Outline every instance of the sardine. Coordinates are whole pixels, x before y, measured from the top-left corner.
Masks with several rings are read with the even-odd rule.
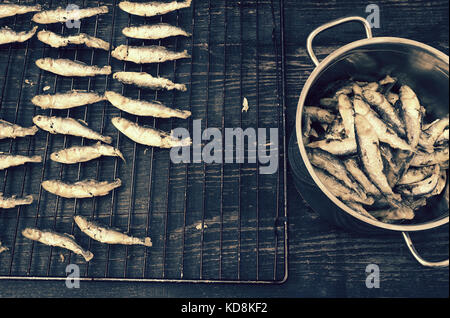
[[[182,139],[178,139],[165,132],[151,128],[147,127],[143,127],[124,118],[116,117],[112,119],[112,123],[119,131],[132,140],[137,143],[149,146],[164,148],[184,147],[189,146],[193,143],[190,138]]]
[[[191,116],[191,111],[184,111],[170,108],[157,101],[150,102],[142,100],[134,100],[123,96],[117,93],[110,91],[106,91],[105,95],[108,100],[112,105],[125,112],[138,116],[148,116],[160,118],[177,118],[186,119]]]
[[[186,50],[182,52],[175,52],[161,46],[134,46],[120,45],[112,51],[111,56],[119,60],[133,62],[137,64],[154,63],[164,63],[164,62],[182,59],[189,58],[191,57]]]
[[[401,107],[406,128],[406,133],[408,141],[412,148],[415,149],[418,145],[421,134],[422,128],[422,119],[421,106],[420,102],[415,93],[409,86],[403,85],[400,90],[400,95]]]
[[[182,84],[177,84],[168,79],[159,77],[154,77],[148,73],[142,72],[118,72],[113,74],[113,78],[125,84],[134,85],[139,87],[148,88],[154,90],[160,90],[164,89],[169,90],[178,90],[183,92],[187,91],[186,85]]]
[[[404,140],[398,136],[395,132],[391,130],[389,126],[384,123],[375,111],[370,108],[361,98],[355,97],[354,100],[354,108],[356,113],[364,116],[367,120],[371,124],[377,135],[380,141],[389,144],[392,148],[410,151],[414,149]]]
[[[191,35],[181,28],[165,23],[160,23],[158,24],[148,25],[144,25],[133,27],[127,27],[122,30],[122,32],[126,37],[139,39],[152,40],[156,40],[170,37],[179,36],[190,37]]]
[[[328,139],[322,140],[315,142],[310,143],[305,147],[310,148],[318,148],[325,151],[337,156],[342,156],[353,155],[357,153],[357,144],[355,139],[351,138],[346,138],[341,140],[334,140]]]
[[[0,18],[10,17],[12,16],[25,14],[30,12],[34,12],[41,11],[41,5],[38,4],[34,5],[25,5],[11,4],[4,3],[0,4]]]
[[[43,109],[68,109],[96,103],[107,99],[103,96],[93,92],[75,91],[70,91],[66,93],[61,93],[53,95],[38,95],[32,98],[32,103],[37,106]]]
[[[374,129],[368,120],[363,115],[355,114],[355,129],[358,148],[358,151],[362,165],[369,178],[387,199],[393,199],[397,201],[401,200],[400,195],[394,193],[384,173],[384,166],[380,150],[379,139]]]
[[[309,116],[310,116],[313,121],[316,121],[322,123],[331,124],[336,118],[336,116],[328,111],[319,107],[311,106],[308,106],[304,107],[304,113]]]
[[[434,191],[439,181],[440,177],[440,166],[436,165],[432,175],[424,180],[411,184],[398,186],[397,188],[399,192],[406,196],[421,196],[429,194]]]
[[[345,202],[355,202],[370,206],[376,201],[371,197],[367,198],[362,198],[354,191],[347,187],[341,183],[334,177],[328,174],[320,169],[314,169],[317,176],[321,181],[326,188],[335,196]]]
[[[108,136],[103,136],[100,134],[87,127],[87,124],[81,121],[71,118],[66,118],[51,116],[53,117],[38,115],[33,118],[33,122],[40,128],[52,134],[70,135],[89,139],[102,141],[106,143],[111,144],[112,142],[112,138]]]
[[[34,199],[32,195],[29,195],[22,198],[15,196],[15,195],[11,197],[4,197],[2,192],[1,194],[0,192],[0,208],[5,209],[11,209],[19,206],[30,205],[33,203]]]
[[[119,8],[128,13],[134,15],[147,17],[151,17],[166,14],[178,10],[190,7],[193,0],[186,0],[181,2],[174,1],[170,2],[147,2],[139,3],[127,1],[123,1],[119,3]]]
[[[90,66],[82,62],[78,61],[74,61],[65,59],[40,58],[35,62],[38,67],[46,71],[51,72],[58,75],[70,77],[86,77],[100,75],[110,75],[112,72],[111,66],[97,67],[99,66]]]
[[[411,163],[412,168],[413,167],[420,167],[434,165],[439,165],[444,164],[444,163],[449,161],[449,149],[450,148],[446,147],[441,149],[436,149],[433,153],[419,152],[415,155]]]
[[[408,170],[406,174],[402,177],[402,179],[398,181],[397,185],[406,185],[416,183],[422,181],[432,175],[435,170],[435,166],[425,166],[427,167],[416,168],[412,168]]]
[[[405,136],[406,134],[405,125],[398,114],[393,106],[389,102],[385,97],[385,96],[380,93],[371,90],[365,89],[363,92],[364,97],[369,104],[374,107],[384,120],[387,123],[401,136]]]
[[[19,155],[15,155],[3,153],[0,153],[0,170],[3,170],[12,167],[20,166],[29,163],[38,163],[42,162],[42,157],[40,156],[34,156],[32,157]]]
[[[353,104],[349,97],[347,95],[341,94],[338,98],[338,106],[339,112],[341,116],[343,124],[345,128],[346,136],[350,138],[355,138],[354,123],[354,109]]]
[[[381,193],[377,187],[369,180],[365,173],[361,169],[359,165],[357,160],[353,159],[349,159],[343,162],[347,170],[352,176],[361,186],[368,195],[371,195],[377,197],[381,195]]]
[[[101,39],[93,37],[87,34],[83,33],[78,34],[65,37],[47,30],[42,30],[37,33],[38,39],[42,42],[54,48],[66,47],[70,44],[82,45],[83,44],[87,46],[87,47],[105,50],[108,51],[110,47],[109,43]]]
[[[367,197],[358,184],[354,181],[350,177],[344,164],[338,159],[332,155],[327,152],[317,149],[312,149],[308,151],[308,156],[312,165],[325,171],[336,178],[346,186],[354,191],[359,194],[360,198],[366,199]]]
[[[25,128],[8,122],[3,120],[0,120],[0,140],[3,139],[11,138],[12,139],[29,136],[33,136],[39,131],[38,127],[34,126],[29,128]]]
[[[125,159],[121,151],[109,145],[101,144],[103,143],[99,142],[94,145],[90,146],[76,146],[58,151],[51,154],[50,157],[51,160],[59,163],[68,164],[73,164],[87,162],[99,158],[103,156],[118,157],[122,159],[125,163]]]
[[[449,118],[448,115],[444,118],[439,120],[433,124],[426,130],[422,132],[420,136],[419,145],[424,149],[429,152],[433,152],[434,146],[442,135],[445,139],[444,133],[447,128],[447,136],[448,136]]]
[[[93,239],[99,242],[106,244],[134,245],[142,245],[148,247],[152,247],[152,242],[150,237],[140,238],[130,236],[119,231],[93,221],[89,221],[85,218],[81,216],[75,216],[74,218],[75,222],[82,232]]]
[[[0,29],[0,45],[9,43],[18,42],[25,42],[32,38],[36,32],[38,28],[39,27],[35,26],[30,31],[16,32],[9,28],[10,27],[5,27]]]
[[[105,196],[115,189],[119,188],[122,184],[122,180],[118,179],[112,182],[101,182],[94,180],[86,180],[73,183],[66,183],[62,181],[58,180],[50,180],[42,182],[42,187],[47,191],[51,193],[64,198],[73,199],[73,198],[78,199],[90,198],[94,197]]]
[[[75,239],[72,235],[66,234],[61,234],[54,232],[50,230],[42,230],[31,228],[27,228],[22,231],[22,235],[30,240],[37,241],[48,246],[58,247],[62,248],[67,249],[78,255],[82,256],[88,262],[93,259],[94,255],[91,252],[84,249],[76,243]]]
[[[415,215],[414,210],[409,207],[405,206],[403,206],[399,208],[392,208],[387,210],[383,210],[371,211],[370,213],[375,217],[380,220],[384,222],[399,221],[407,220],[411,220],[415,218]]]
[[[32,21],[39,24],[43,24],[64,23],[68,21],[79,20],[97,15],[104,14],[108,13],[108,6],[101,6],[97,7],[84,8],[75,10],[68,10],[64,8],[59,7],[53,10],[44,11],[37,13],[33,16]]]

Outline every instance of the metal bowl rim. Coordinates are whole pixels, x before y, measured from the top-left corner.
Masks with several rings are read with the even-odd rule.
[[[305,147],[303,143],[302,134],[302,116],[304,104],[313,83],[321,72],[339,57],[351,50],[370,44],[380,44],[387,43],[408,45],[420,48],[430,53],[449,65],[449,56],[434,48],[423,43],[403,38],[393,37],[375,37],[352,42],[336,50],[327,56],[313,71],[307,80],[302,90],[297,107],[296,122],[297,141],[302,159],[309,173],[316,184],[328,198],[332,200],[337,206],[350,215],[363,222],[379,228],[401,232],[409,232],[429,230],[449,223],[449,215],[425,223],[408,225],[390,224],[368,218],[353,210],[348,207],[340,200],[336,197],[325,187],[317,176],[308,158]]]

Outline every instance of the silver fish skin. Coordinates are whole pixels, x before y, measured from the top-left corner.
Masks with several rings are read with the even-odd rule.
[[[421,167],[433,165],[440,165],[445,163],[449,161],[449,149],[450,148],[446,147],[441,149],[437,149],[432,153],[423,152],[419,152],[416,154],[411,162],[411,166],[414,167]]]
[[[402,150],[413,151],[413,147],[406,142],[406,141],[401,138],[384,123],[375,111],[370,108],[368,104],[367,104],[360,98],[355,97],[353,102],[354,106],[355,112],[365,117],[371,124],[374,130],[375,130],[380,141],[388,144],[393,148]]]
[[[365,173],[361,169],[356,159],[347,159],[347,160],[343,162],[347,170],[352,176],[361,186],[368,195],[371,195],[376,197],[381,196],[381,192],[379,190],[368,178]]]
[[[371,211],[370,213],[375,217],[383,222],[400,221],[407,220],[411,220],[415,218],[415,215],[414,210],[409,207],[405,206],[401,207],[384,210]]]
[[[347,95],[341,94],[338,98],[338,107],[345,129],[347,137],[351,138],[355,138],[354,123],[354,115],[355,109],[354,111],[353,103]]]
[[[108,144],[112,144],[112,138],[108,136],[104,136],[98,133],[87,127],[87,125],[83,122],[70,118],[55,117],[55,116],[50,117],[41,115],[37,115],[33,119],[34,124],[43,130],[44,130],[52,134],[56,134],[69,135],[80,137],[93,140],[97,140],[102,141]]]
[[[403,85],[400,90],[400,95],[401,107],[406,128],[406,133],[408,141],[412,148],[415,149],[419,143],[420,138],[422,130],[422,119],[421,106],[420,102],[415,93],[409,86]]]
[[[419,145],[428,152],[432,152],[436,143],[437,143],[439,138],[444,134],[446,129],[448,135],[449,119],[448,114],[445,118],[441,119],[434,123],[426,130],[421,133],[419,141]]]
[[[33,136],[37,133],[39,129],[35,126],[27,128],[16,125],[3,120],[0,120],[0,140],[9,138],[14,139],[29,136]]]
[[[343,183],[343,184],[357,193],[358,193],[361,198],[366,199],[367,196],[357,183],[351,179],[344,164],[338,159],[332,155],[327,152],[317,149],[312,149],[308,151],[308,156],[312,165],[327,172]]]
[[[105,196],[115,189],[119,188],[122,184],[121,180],[118,179],[112,182],[101,182],[94,180],[87,179],[89,180],[85,180],[73,183],[68,183],[58,180],[47,180],[42,183],[42,187],[47,191],[51,193],[64,198],[73,199],[81,199],[97,197],[101,196]]]
[[[33,203],[34,199],[32,195],[26,196],[22,198],[15,196],[15,195],[11,197],[5,197],[2,192],[1,194],[0,192],[0,208],[3,209],[10,209],[15,208],[19,206],[30,205]]]
[[[127,27],[122,30],[122,32],[126,37],[139,39],[156,40],[162,39],[170,37],[179,36],[190,37],[191,35],[184,30],[182,28],[165,23],[158,23],[160,24],[148,25],[144,25],[131,27]]]
[[[151,17],[166,14],[178,10],[190,7],[193,0],[186,0],[181,2],[174,1],[170,2],[146,2],[140,3],[127,1],[123,1],[119,3],[119,8],[128,13],[134,15],[147,17]]]
[[[42,30],[37,33],[38,39],[42,42],[54,48],[66,47],[71,44],[75,44],[79,45],[83,44],[91,48],[100,49],[108,51],[110,47],[109,43],[101,39],[93,37],[87,34],[83,33],[78,34],[65,37],[50,31],[46,30]]]
[[[406,134],[405,125],[398,114],[395,109],[388,101],[385,96],[378,92],[366,89],[363,92],[364,98],[370,105],[374,107],[384,120],[387,123],[401,136],[405,136]]]
[[[81,256],[88,262],[92,260],[94,256],[91,252],[82,248],[75,240],[73,236],[66,234],[61,234],[48,230],[41,230],[33,228],[27,228],[22,231],[22,235],[28,239],[39,242],[45,245],[50,246],[63,248],[71,251],[76,254]]]
[[[416,168],[412,168],[408,170],[401,180],[398,181],[397,185],[407,185],[416,183],[422,181],[432,175],[435,170],[435,166],[425,166],[427,167]]]
[[[112,105],[121,110],[128,113],[138,116],[145,116],[161,118],[177,118],[186,119],[191,116],[191,111],[184,111],[170,108],[156,101],[150,102],[142,100],[134,100],[123,96],[117,93],[110,91],[105,92],[105,96]]]
[[[347,187],[341,183],[334,177],[328,174],[320,169],[314,169],[317,176],[321,181],[326,188],[335,196],[345,202],[349,201],[350,202],[355,202],[370,206],[376,201],[370,197],[365,199],[360,197],[356,192]]]
[[[9,43],[20,42],[25,42],[32,38],[35,34],[38,28],[39,27],[35,26],[30,31],[16,32],[9,28],[10,27],[5,27],[0,29],[0,45]]]
[[[86,65],[86,64],[78,61],[74,61],[66,59],[40,58],[35,62],[38,67],[44,70],[61,76],[74,77],[89,77],[99,75],[110,75],[112,72],[111,66],[106,66],[102,67]]]
[[[97,241],[105,244],[109,244],[113,245],[117,244],[122,245],[142,245],[148,247],[152,247],[152,242],[150,237],[140,238],[130,236],[119,231],[103,225],[97,222],[91,221],[84,217],[80,216],[75,216],[74,219],[75,222],[82,232]]]
[[[397,201],[401,200],[400,196],[394,193],[384,173],[384,167],[381,155],[379,141],[378,137],[374,129],[367,119],[363,115],[355,114],[355,127],[358,151],[362,165],[369,178],[377,187],[386,198],[391,199],[391,198]]]
[[[18,155],[14,155],[10,154],[0,153],[0,170],[9,169],[7,168],[19,166],[29,163],[38,163],[42,162],[42,157],[40,156],[33,156],[33,157]]]
[[[411,184],[406,185],[402,185],[397,187],[399,192],[406,196],[421,196],[429,194],[434,191],[439,181],[441,175],[440,166],[436,165],[434,170],[431,176],[424,180]]]
[[[111,56],[119,60],[132,62],[137,64],[158,63],[163,63],[168,61],[172,61],[191,57],[186,50],[182,52],[175,52],[161,46],[134,46],[120,45],[112,51]]]
[[[12,16],[25,14],[27,13],[41,11],[42,7],[38,4],[34,5],[27,5],[9,4],[3,3],[1,4],[0,5],[0,18],[10,17]]]
[[[179,84],[175,83],[168,79],[160,77],[154,77],[148,73],[142,72],[117,72],[113,74],[113,78],[125,84],[134,85],[144,88],[148,88],[154,90],[160,90],[165,89],[170,91],[173,90],[178,90],[183,92],[187,92],[187,87],[183,84]]]
[[[313,121],[316,121],[322,123],[331,124],[336,118],[336,116],[328,111],[319,107],[313,106],[307,106],[305,107],[304,108],[304,114],[310,116]]]
[[[125,159],[121,151],[109,145],[102,144],[100,141],[96,144],[91,146],[76,146],[55,152],[50,155],[50,159],[53,161],[64,164],[73,164],[87,162],[92,160],[97,159],[103,156],[116,157],[121,158],[125,163]]]
[[[103,96],[93,92],[74,91],[70,91],[66,93],[61,93],[53,95],[48,94],[46,95],[38,95],[32,98],[32,103],[37,106],[43,109],[68,109],[87,105],[96,103],[107,99]]]
[[[334,155],[338,156],[342,156],[353,155],[357,153],[357,146],[356,139],[348,138],[340,140],[334,140],[328,139],[310,143],[305,147],[310,148],[317,148],[328,152]]]
[[[76,10],[67,10],[64,8],[58,7],[57,9],[44,11],[37,13],[33,16],[32,21],[39,24],[44,24],[63,23],[68,21],[79,20],[85,18],[91,17],[97,15],[104,14],[108,13],[108,6],[100,6],[98,7],[83,8]]]
[[[116,117],[112,119],[112,124],[122,133],[130,139],[139,144],[149,146],[170,149],[168,148],[181,147],[185,147],[189,146],[193,143],[190,138],[182,139],[178,139],[165,132],[151,128],[141,126],[124,118]]]

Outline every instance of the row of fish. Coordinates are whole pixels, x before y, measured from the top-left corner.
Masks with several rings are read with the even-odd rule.
[[[388,76],[378,82],[368,83],[349,81],[337,84],[338,88],[331,96],[320,100],[320,106],[305,107],[303,138],[311,164],[315,167],[317,176],[330,191],[354,210],[372,219],[390,222],[414,219],[417,210],[427,205],[428,200],[443,193],[448,186],[449,144],[449,115],[426,125],[424,119],[426,111],[415,92],[408,85],[403,85],[395,78]]]

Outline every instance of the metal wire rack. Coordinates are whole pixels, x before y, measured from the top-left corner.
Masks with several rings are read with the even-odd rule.
[[[28,155],[43,155],[44,162],[0,171],[0,191],[8,195],[34,194],[36,199],[33,205],[9,210],[0,210],[0,239],[10,250],[0,255],[0,279],[22,279],[65,280],[67,264],[78,264],[82,280],[107,281],[218,283],[283,283],[288,277],[288,231],[286,199],[286,150],[284,95],[283,0],[194,0],[191,8],[153,18],[130,16],[118,8],[118,0],[104,1],[70,0],[66,3],[85,7],[107,5],[110,13],[82,20],[80,29],[73,29],[61,24],[40,27],[65,35],[82,32],[107,40],[115,47],[121,44],[140,45],[159,44],[174,50],[188,49],[193,59],[154,65],[139,65],[118,61],[111,57],[111,53],[78,46],[54,49],[38,41],[36,37],[27,42],[0,46],[0,118],[24,126],[31,126],[32,117],[39,114],[77,118],[86,121],[92,129],[115,138],[114,145],[126,155],[126,164],[112,157],[75,165],[60,165],[48,158],[53,151],[76,145],[89,145],[90,141],[75,137],[52,135],[41,131],[34,137],[0,141],[0,151]],[[278,128],[279,133],[279,170],[273,175],[259,175],[260,163],[211,164],[201,163],[173,164],[168,151],[135,144],[115,130],[109,121],[116,116],[125,117],[138,123],[167,131],[181,126],[193,132],[193,120],[202,119],[202,128],[216,127],[222,132],[228,127]],[[105,102],[65,111],[45,111],[35,108],[30,101],[36,94],[62,92],[74,89],[101,92],[113,90],[132,98],[161,101],[167,105],[192,111],[193,116],[189,120],[140,118],[123,113]],[[111,65],[113,70],[142,71],[168,78],[188,86],[188,92],[157,92],[120,84],[109,76],[90,78],[64,78],[39,70],[33,62],[41,57],[58,57],[82,61],[91,65]],[[124,185],[106,197],[84,200],[69,200],[56,197],[42,189],[41,182],[50,178],[76,181],[88,178],[102,180],[122,179]],[[152,248],[103,245],[90,239],[78,230],[73,221],[73,215],[82,215],[124,230],[134,235],[151,236],[153,243]],[[94,253],[94,259],[89,263],[67,251],[26,240],[21,234],[22,229],[29,226],[49,229],[74,235],[79,243]],[[180,26],[192,33],[190,38],[171,38],[155,42],[128,39],[120,33],[124,26],[157,23],[165,22]],[[32,28],[31,15],[0,19],[0,26],[7,25],[18,31]],[[50,1],[18,1],[18,3],[40,3],[45,9],[64,5]],[[250,109],[242,113],[242,100],[248,98]]]

